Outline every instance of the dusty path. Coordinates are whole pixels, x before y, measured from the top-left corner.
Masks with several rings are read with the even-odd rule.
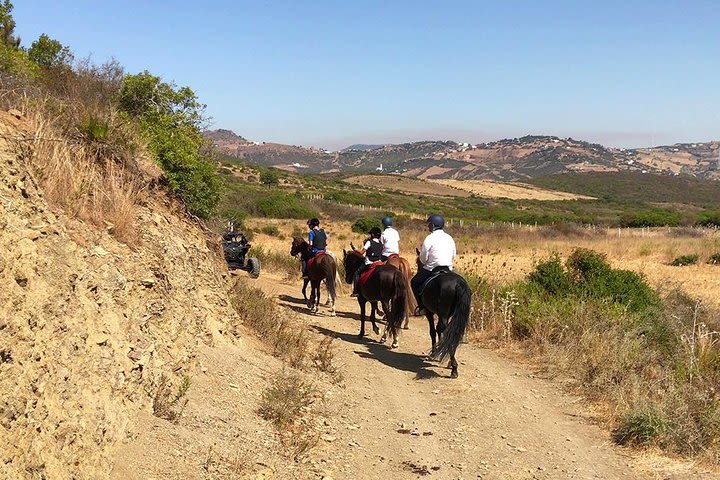
[[[639,466],[629,453],[611,444],[608,435],[584,419],[579,400],[559,392],[558,385],[535,377],[525,369],[487,350],[465,343],[459,348],[460,379],[448,379],[449,370],[425,359],[429,344],[426,321],[412,318],[410,331],[403,331],[399,349],[391,350],[376,341],[377,335],[363,341],[357,338],[359,327],[356,301],[346,296],[338,300],[338,317],[328,317],[324,308],[318,316],[309,316],[299,298],[299,286],[285,284],[277,276],[265,275],[257,282],[266,292],[277,297],[280,304],[297,312],[313,331],[335,337],[336,363],[341,365],[345,386],[329,400],[330,423],[312,464],[320,465],[330,478],[357,479],[386,478],[455,478],[512,479],[718,478],[710,474],[690,474],[686,468],[664,468],[664,473],[655,473]]]

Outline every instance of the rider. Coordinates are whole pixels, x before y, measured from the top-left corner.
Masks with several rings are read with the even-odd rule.
[[[359,280],[360,276],[364,272],[374,263],[381,260],[381,255],[383,250],[383,246],[380,240],[382,233],[378,227],[373,227],[369,232],[369,236],[366,240],[361,251],[365,258],[365,265],[362,267],[356,270],[353,280],[353,291],[351,296],[358,296]]]
[[[420,293],[425,283],[435,272],[444,271],[448,272],[453,270],[453,260],[456,254],[456,247],[453,238],[443,230],[445,222],[443,217],[434,213],[428,217],[427,222],[430,233],[425,239],[419,254],[419,259],[423,266],[411,280],[411,286],[418,304],[416,314],[421,315],[426,314]]]
[[[399,255],[399,245],[400,237],[398,231],[393,228],[393,219],[386,215],[382,220],[382,225],[384,226],[384,230],[380,238],[380,241],[383,246],[381,257],[381,261],[387,261],[390,256],[394,254]]]
[[[308,237],[308,242],[311,246],[309,254],[307,258],[302,259],[302,266],[303,278],[307,278],[308,274],[307,269],[307,262],[321,251],[325,251],[327,247],[328,236],[323,229],[320,228],[320,221],[316,218],[311,218],[307,223],[307,225],[310,230]]]

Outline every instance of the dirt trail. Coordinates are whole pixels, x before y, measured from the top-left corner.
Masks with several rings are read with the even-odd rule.
[[[684,466],[666,464],[660,473],[653,472],[624,450],[612,445],[608,435],[584,419],[579,399],[560,393],[557,385],[530,374],[526,369],[477,346],[462,344],[459,350],[460,379],[448,379],[449,370],[425,358],[430,342],[425,321],[414,317],[410,330],[402,332],[399,349],[391,350],[372,339],[358,340],[358,308],[354,299],[342,296],[338,301],[338,317],[328,317],[321,308],[321,315],[309,316],[299,298],[299,286],[285,284],[277,277],[265,274],[257,283],[267,292],[277,297],[281,305],[296,311],[312,330],[335,337],[336,360],[344,375],[344,386],[329,402],[333,418],[312,463],[322,465],[329,478],[455,478],[512,479],[718,478],[711,474],[692,473]]]

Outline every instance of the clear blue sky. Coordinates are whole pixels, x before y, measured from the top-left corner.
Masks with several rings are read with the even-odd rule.
[[[17,30],[26,46],[43,32],[71,47],[78,58],[90,55],[99,62],[114,56],[132,73],[146,69],[178,84],[191,86],[207,106],[215,127],[229,128],[249,139],[335,148],[358,142],[381,143],[423,139],[450,139],[475,142],[528,134],[550,134],[580,138],[622,147],[720,139],[720,4],[716,1],[611,0],[535,1],[259,1],[99,1],[14,0]]]

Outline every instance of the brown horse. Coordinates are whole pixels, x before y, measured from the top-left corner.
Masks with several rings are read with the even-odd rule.
[[[406,312],[403,329],[408,329],[410,315],[415,311],[417,304],[414,295],[410,286],[410,280],[413,275],[410,262],[406,259],[397,254],[395,254],[388,257],[386,264],[396,266],[404,276],[406,282],[406,286],[408,293],[407,297]]]
[[[328,254],[320,254],[311,264],[308,269],[308,275],[311,286],[311,291],[310,298],[307,303],[312,312],[318,312],[320,300],[320,286],[322,281],[325,280],[329,295],[330,308],[331,310],[330,316],[335,316],[336,285],[335,281],[337,273],[337,266],[333,257]],[[294,237],[290,252],[291,256],[297,256],[299,253],[305,261],[309,260],[311,247],[305,240],[299,237]]]
[[[361,326],[359,337],[365,337],[366,303],[371,302],[371,313],[370,320],[375,333],[380,334],[375,319],[375,315],[377,302],[381,302],[385,313],[387,330],[393,338],[392,349],[398,346],[397,334],[405,317],[408,292],[406,282],[401,272],[395,267],[391,265],[379,265],[372,273],[365,284],[361,285],[359,289],[358,300],[361,316]],[[344,251],[345,280],[348,285],[352,283],[356,271],[364,265],[364,257],[360,252],[353,250],[349,252]]]

